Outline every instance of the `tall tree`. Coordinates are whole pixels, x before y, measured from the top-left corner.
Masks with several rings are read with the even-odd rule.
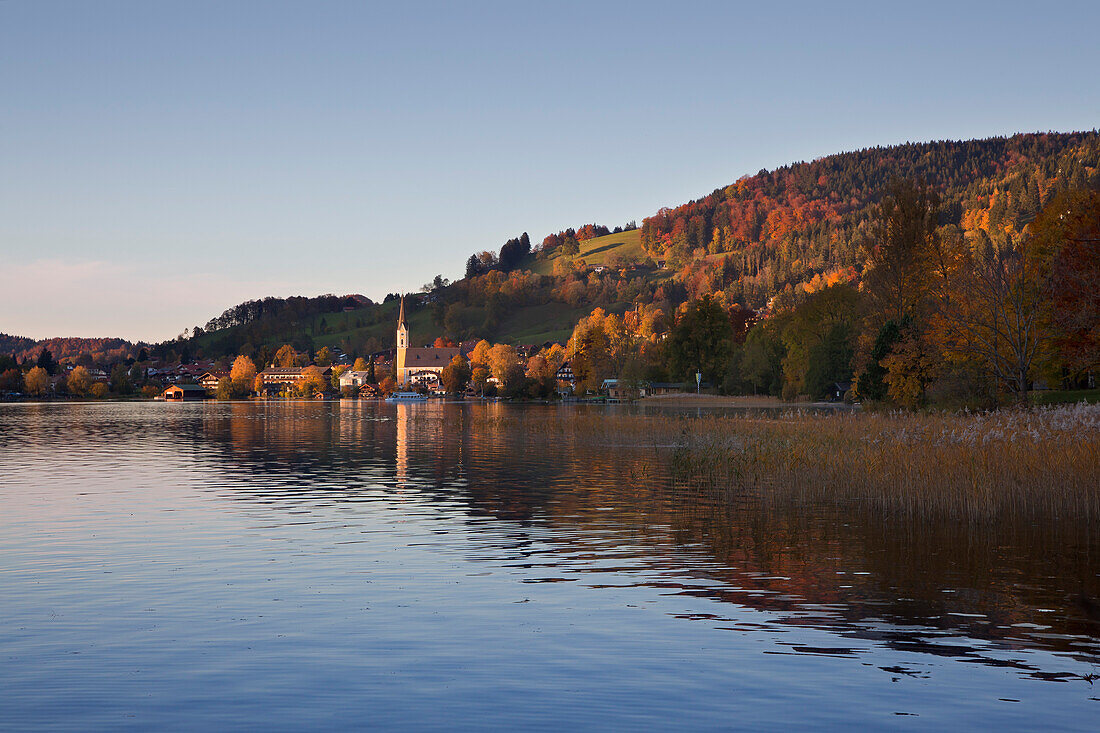
[[[1071,373],[1080,373],[1100,367],[1100,248],[1100,192],[1072,190],[1056,195],[1033,222],[1030,230],[1033,234],[1032,253],[1045,300],[1044,319],[1061,362]]]
[[[464,391],[472,375],[472,371],[466,359],[457,354],[444,369],[441,380],[444,388],[449,392],[454,393],[459,393]]]
[[[57,364],[51,352],[48,348],[43,347],[40,352],[36,361],[36,365],[46,370],[47,374],[51,376],[56,373],[57,368]]]
[[[680,380],[693,381],[696,371],[700,372],[703,380],[716,384],[725,373],[731,357],[733,348],[733,331],[728,315],[718,302],[708,294],[689,305],[677,321],[665,343],[670,369]]]
[[[931,285],[933,254],[938,245],[936,232],[938,221],[940,200],[938,194],[925,182],[900,179],[894,181],[877,210],[877,219],[873,231],[873,243],[868,260],[869,269],[864,275],[864,285],[880,315],[880,324],[888,320],[899,322],[906,316],[916,317],[927,302]]]
[[[1042,328],[1043,298],[1036,258],[1029,256],[1030,236],[1020,235],[1010,238],[1007,245],[1000,249],[987,242],[975,251],[962,253],[967,265],[952,286],[952,292],[944,296],[938,312],[937,336],[948,353],[963,359],[976,359],[1023,404],[1027,403],[1031,371],[1046,344]]]

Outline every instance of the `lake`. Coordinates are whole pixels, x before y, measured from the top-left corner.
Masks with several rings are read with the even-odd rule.
[[[766,507],[695,490],[665,473],[667,446],[595,444],[562,432],[537,443],[509,427],[515,420],[560,422],[562,411],[631,410],[621,407],[344,403],[112,403],[0,404],[0,727],[15,730],[276,730],[372,728],[421,729],[788,729],[794,726],[911,729],[1094,730],[1100,715],[1100,532],[1069,517],[990,525],[884,520],[833,506]]]

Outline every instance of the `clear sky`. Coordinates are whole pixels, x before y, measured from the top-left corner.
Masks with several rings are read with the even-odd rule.
[[[935,139],[984,137],[1023,131],[1092,129],[1100,125],[1100,3],[778,3],[532,3],[202,2],[0,0],[0,331],[29,337],[108,336],[150,340],[169,338],[243,300],[271,295],[361,293],[373,298],[418,287],[437,274],[460,278],[467,256],[527,231],[536,242],[548,233],[594,221],[611,227],[687,201],[760,169],[862,147]]]

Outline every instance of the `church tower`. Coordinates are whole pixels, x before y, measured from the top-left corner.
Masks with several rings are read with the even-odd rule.
[[[405,316],[404,301],[404,296],[401,296],[399,314],[397,328],[396,345],[398,349],[404,349],[408,348],[408,328]]]
[[[399,313],[396,336],[396,376],[399,384],[404,385],[407,380],[405,371],[406,355],[408,347],[408,327],[405,316],[404,301],[404,296],[401,296]]]

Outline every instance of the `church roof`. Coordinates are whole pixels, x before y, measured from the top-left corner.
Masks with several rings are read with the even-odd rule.
[[[442,367],[447,365],[454,357],[460,353],[460,349],[456,347],[428,347],[424,348],[407,348],[405,354],[404,367],[408,369],[423,367]]]
[[[404,301],[404,296],[401,296],[400,301],[400,305],[398,321],[398,326],[399,328],[403,327],[407,328],[405,316]]]

